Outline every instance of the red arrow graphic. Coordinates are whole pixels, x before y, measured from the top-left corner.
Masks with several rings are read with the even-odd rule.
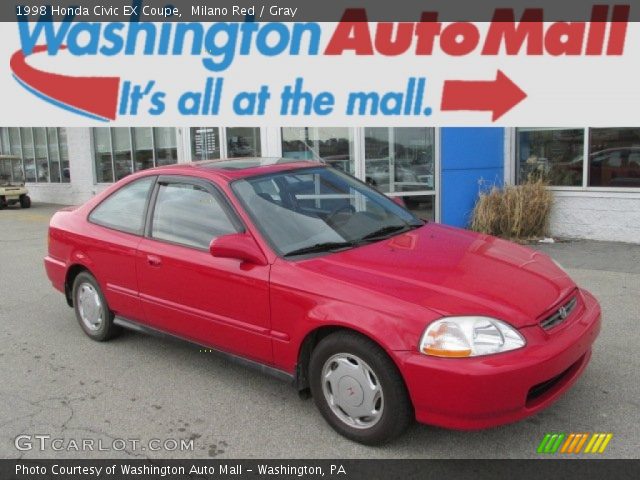
[[[119,90],[120,77],[80,77],[56,74],[40,70],[29,65],[22,50],[18,50],[11,57],[10,66],[16,79],[27,89],[41,98],[69,110],[102,120],[115,120]],[[47,51],[46,45],[39,45],[33,48],[33,55]]]
[[[476,81],[446,80],[444,84],[441,107],[441,111],[492,111],[492,121],[495,121],[510,110],[527,97],[527,94],[523,91],[499,69],[495,80],[489,81]]]

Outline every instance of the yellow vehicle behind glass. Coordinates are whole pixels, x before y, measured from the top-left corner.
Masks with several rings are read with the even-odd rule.
[[[22,208],[29,208],[31,205],[31,200],[28,194],[28,190],[25,186],[24,173],[22,167],[22,163],[19,157],[0,155],[0,209],[3,209],[10,205],[19,203]]]

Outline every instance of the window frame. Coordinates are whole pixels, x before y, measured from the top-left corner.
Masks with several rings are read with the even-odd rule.
[[[626,193],[635,194],[640,193],[640,187],[613,187],[609,186],[603,187],[589,186],[589,159],[591,154],[590,143],[592,129],[607,128],[631,128],[629,127],[585,127],[575,126],[573,127],[548,127],[549,130],[568,129],[578,129],[583,130],[583,152],[582,175],[582,184],[579,186],[567,186],[549,185],[549,190],[556,192],[615,193]],[[512,127],[510,130],[510,143],[509,141],[510,152],[507,158],[511,161],[510,172],[510,183],[514,185],[519,184],[518,179],[519,174],[518,170],[519,166],[518,156],[518,135],[519,127]],[[544,126],[539,128],[545,129]]]
[[[247,229],[243,221],[230,201],[228,197],[216,183],[210,180],[198,177],[180,174],[176,175],[164,174],[157,177],[148,199],[143,236],[145,238],[153,241],[204,252],[209,252],[209,248],[203,248],[154,237],[152,234],[153,220],[158,195],[161,185],[176,184],[184,184],[195,185],[204,188],[207,192],[211,194],[225,212],[238,233],[246,233]]]
[[[87,222],[107,229],[135,236],[142,237],[146,229],[146,225],[151,196],[157,184],[158,179],[158,175],[152,174],[132,179],[112,192],[104,198],[95,206],[89,211],[86,217]],[[126,230],[91,219],[91,215],[105,202],[123,189],[132,185],[137,182],[148,180],[148,179],[152,179],[145,201],[142,218],[143,218],[143,223],[142,227],[139,231],[135,230]]]

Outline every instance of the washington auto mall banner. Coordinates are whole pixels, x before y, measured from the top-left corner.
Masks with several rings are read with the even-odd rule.
[[[522,126],[636,126],[640,104],[637,70],[640,59],[640,24],[634,22],[636,4],[579,2],[561,18],[535,3],[499,8],[483,1],[474,6],[477,20],[458,21],[450,11],[445,15],[437,9],[443,2],[414,2],[414,11],[395,17],[356,3],[333,2],[331,16],[317,14],[302,2],[207,2],[206,6],[188,2],[76,2],[65,5],[3,3],[0,34],[0,61],[5,65],[0,75],[1,125],[82,126],[92,125],[173,126],[221,122],[234,125],[341,126],[515,125]]]

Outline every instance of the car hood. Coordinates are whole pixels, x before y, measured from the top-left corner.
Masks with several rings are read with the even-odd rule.
[[[517,327],[535,324],[544,313],[548,311],[576,288],[575,283],[545,254],[494,237],[436,224],[428,224],[416,230],[365,246],[300,262],[299,266],[344,283],[367,289],[391,301],[409,302],[431,310],[440,315],[484,315],[504,320]]]

